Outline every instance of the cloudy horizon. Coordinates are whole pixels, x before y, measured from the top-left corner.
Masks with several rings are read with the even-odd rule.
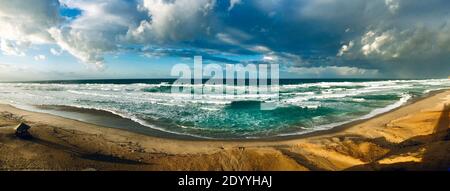
[[[181,63],[192,64],[194,56],[202,56],[205,63],[231,64],[240,63],[280,63],[280,78],[445,78],[450,75],[450,4],[443,0],[273,0],[70,0],[0,0],[0,81],[21,80],[89,79],[100,78],[168,78],[173,65]]]

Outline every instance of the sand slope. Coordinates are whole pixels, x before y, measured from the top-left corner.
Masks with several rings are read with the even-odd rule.
[[[0,105],[0,170],[7,170],[447,170],[450,166],[449,114],[450,106],[450,91],[444,91],[383,115],[325,132],[315,133],[286,140],[260,141],[188,141],[158,138],[133,133],[89,124],[46,114],[23,111],[7,105]],[[34,138],[29,140],[21,140],[14,136],[13,126],[19,123],[21,120],[32,126],[31,132]]]

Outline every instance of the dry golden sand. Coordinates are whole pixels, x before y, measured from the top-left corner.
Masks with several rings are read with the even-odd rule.
[[[157,138],[110,128],[102,127],[51,115],[26,111],[6,105],[0,105],[0,170],[7,170],[447,170],[450,166],[450,152],[449,117],[450,90],[438,93],[390,112],[365,121],[359,122],[329,131],[294,138],[287,140],[257,141],[191,141]],[[33,127],[30,131],[34,138],[29,140],[22,140],[15,137],[13,127],[22,121]]]

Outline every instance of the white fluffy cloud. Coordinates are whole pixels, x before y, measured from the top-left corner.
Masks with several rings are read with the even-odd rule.
[[[400,8],[400,4],[399,0],[385,0],[385,3],[387,7],[391,13],[396,13],[399,8]]]
[[[90,64],[94,66],[98,69],[104,68],[104,61],[103,54],[117,51],[119,47],[122,43],[121,38],[125,35],[129,28],[137,25],[140,18],[136,2],[134,1],[110,0],[112,1],[98,0],[91,1],[85,0],[80,0],[76,1],[70,0],[63,0],[62,3],[69,8],[81,10],[82,14],[63,27],[54,27],[48,30],[51,36],[60,47],[84,63]]]
[[[0,0],[0,50],[4,55],[21,56],[25,56],[25,50],[32,44],[52,43],[52,39],[47,31],[48,28],[58,25],[61,21],[58,10],[59,10],[59,2],[56,0],[36,0],[32,1],[20,0],[16,0],[12,1],[8,0]]]
[[[103,54],[108,53],[113,53],[119,50],[124,46],[135,43],[149,45],[147,44],[158,43],[168,41],[174,41],[190,39],[195,36],[206,32],[208,28],[207,21],[210,15],[209,14],[215,4],[215,0],[200,0],[196,1],[184,0],[175,0],[171,1],[161,0],[133,0],[129,1],[117,0],[106,1],[104,0],[80,0],[76,1],[70,0],[63,0],[62,3],[70,8],[75,8],[81,10],[82,14],[69,23],[69,24],[59,28],[55,27],[49,30],[50,35],[60,47],[74,56],[83,62],[92,64],[98,68],[103,68],[104,64]]]
[[[300,76],[305,77],[334,77],[332,76],[339,77],[363,77],[361,76],[368,77],[373,77],[378,75],[378,70],[374,69],[364,69],[355,67],[339,66],[322,66],[318,67],[293,67],[289,69],[289,71],[295,73]]]
[[[50,51],[51,54],[57,56],[61,55],[63,52],[63,50],[59,49],[61,50],[54,49],[56,48],[51,48]]]
[[[237,5],[242,3],[242,1],[240,0],[230,0],[230,4],[228,8],[228,11],[230,11]]]
[[[146,11],[150,19],[140,21],[139,27],[129,30],[128,37],[139,42],[158,41],[168,41],[189,40],[194,37],[207,33],[210,28],[209,23],[211,17],[211,13],[215,5],[215,0],[198,0],[194,1],[188,0],[175,0],[171,1],[163,0],[143,0],[142,6],[139,6],[141,11]]]
[[[36,55],[35,57],[34,55],[34,60],[38,61],[42,61],[47,59],[48,58],[44,55]]]
[[[47,43],[52,42],[52,39],[47,31],[48,28],[58,25],[61,20],[59,13],[59,4],[58,0],[35,0],[31,1],[23,0],[0,0],[0,38],[14,41],[34,43]]]
[[[239,55],[257,54],[264,55],[259,61],[274,61],[290,63],[303,63],[302,67],[310,67],[309,72],[317,71],[341,73],[362,73],[354,68],[378,69],[387,71],[404,70],[420,73],[429,68],[428,76],[447,69],[444,64],[450,59],[450,19],[448,12],[450,5],[444,0],[271,0],[264,1],[256,0],[228,0],[218,3],[214,0],[45,0],[0,0],[0,51],[3,55],[24,56],[27,48],[35,44],[49,43],[60,47],[49,50],[52,55],[59,55],[63,51],[72,55],[82,62],[101,69],[104,65],[104,56],[126,50],[136,50],[143,51],[142,47],[149,46],[160,48],[172,47],[179,50],[176,55],[190,56],[195,53],[213,50],[218,52]],[[60,13],[62,7],[70,9],[77,9],[82,14],[69,18],[63,18]],[[341,68],[332,68],[336,64]],[[183,52],[190,48],[190,53]],[[235,9],[238,4],[240,9]]]
[[[419,60],[428,59],[432,57],[439,57],[446,54],[450,54],[450,27],[441,27],[437,28],[427,27],[419,25],[412,28],[402,29],[395,29],[397,28],[376,31],[370,30],[360,37],[357,37],[356,42],[360,42],[350,45],[344,45],[339,51],[338,56],[344,56],[375,59],[382,60],[394,60],[404,59]],[[413,62],[412,62],[409,64],[418,64]]]
[[[390,32],[390,31],[385,32],[381,34],[378,34],[372,31],[369,31],[362,37],[361,42],[362,47],[361,49],[362,53],[366,56],[368,56],[372,54],[376,54],[383,55],[389,54],[386,49],[382,49],[383,46],[395,40],[395,39]]]
[[[4,55],[17,56],[25,56],[25,54],[20,47],[21,46],[21,42],[16,43],[13,41],[6,40],[4,39],[0,39],[0,50]]]
[[[342,46],[337,55],[337,56],[341,56],[352,49],[354,45],[354,43],[355,42],[351,41],[347,44],[342,45]]]

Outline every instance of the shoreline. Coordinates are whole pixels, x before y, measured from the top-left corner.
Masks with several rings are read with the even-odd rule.
[[[143,125],[133,120],[109,111],[87,108],[81,108],[72,106],[46,105],[30,106],[35,109],[26,109],[7,104],[9,106],[31,112],[43,113],[81,122],[108,128],[123,130],[133,133],[140,133],[147,136],[166,139],[193,141],[208,141],[231,142],[251,142],[266,141],[270,142],[285,141],[329,134],[330,133],[336,133],[358,124],[391,112],[408,105],[416,103],[416,102],[446,91],[450,90],[450,89],[441,89],[437,90],[431,91],[422,96],[410,99],[405,103],[393,109],[376,114],[367,118],[361,119],[363,116],[353,120],[341,122],[342,124],[330,127],[330,128],[315,130],[311,132],[299,133],[300,134],[290,133],[286,135],[278,135],[267,137],[243,138],[227,138],[223,139],[219,138],[213,138],[184,134],[179,134],[157,129]],[[87,120],[74,119],[81,116],[79,114],[87,114],[82,119],[89,115],[95,117],[99,117],[102,122],[94,122]],[[64,115],[60,113],[73,113]],[[107,124],[103,122],[109,120]]]
[[[27,170],[31,169],[52,170],[82,170],[91,168],[97,170],[356,170],[363,169],[376,170],[388,168],[395,164],[395,168],[408,169],[436,169],[446,170],[450,165],[450,144],[448,140],[448,115],[448,108],[444,104],[450,104],[450,90],[439,90],[388,112],[361,121],[357,121],[327,130],[314,132],[306,135],[297,135],[288,139],[279,140],[181,140],[155,137],[87,123],[48,114],[27,111],[0,104],[0,170]],[[34,138],[30,140],[22,140],[14,137],[12,128],[21,120],[33,127],[30,131]],[[433,151],[433,160],[423,156],[419,161],[419,155]],[[424,157],[432,162],[424,162]]]
[[[337,133],[341,131],[345,130],[354,126],[365,122],[375,118],[383,116],[409,105],[411,105],[420,101],[436,95],[437,94],[445,92],[450,91],[450,89],[441,89],[439,90],[431,91],[424,95],[425,96],[413,98],[409,100],[404,104],[391,110],[381,113],[378,114],[366,119],[360,119],[340,125],[332,127],[332,128],[324,130],[319,130],[314,132],[308,133],[301,135],[292,135],[291,139],[295,139],[304,138],[317,136],[330,134]]]

